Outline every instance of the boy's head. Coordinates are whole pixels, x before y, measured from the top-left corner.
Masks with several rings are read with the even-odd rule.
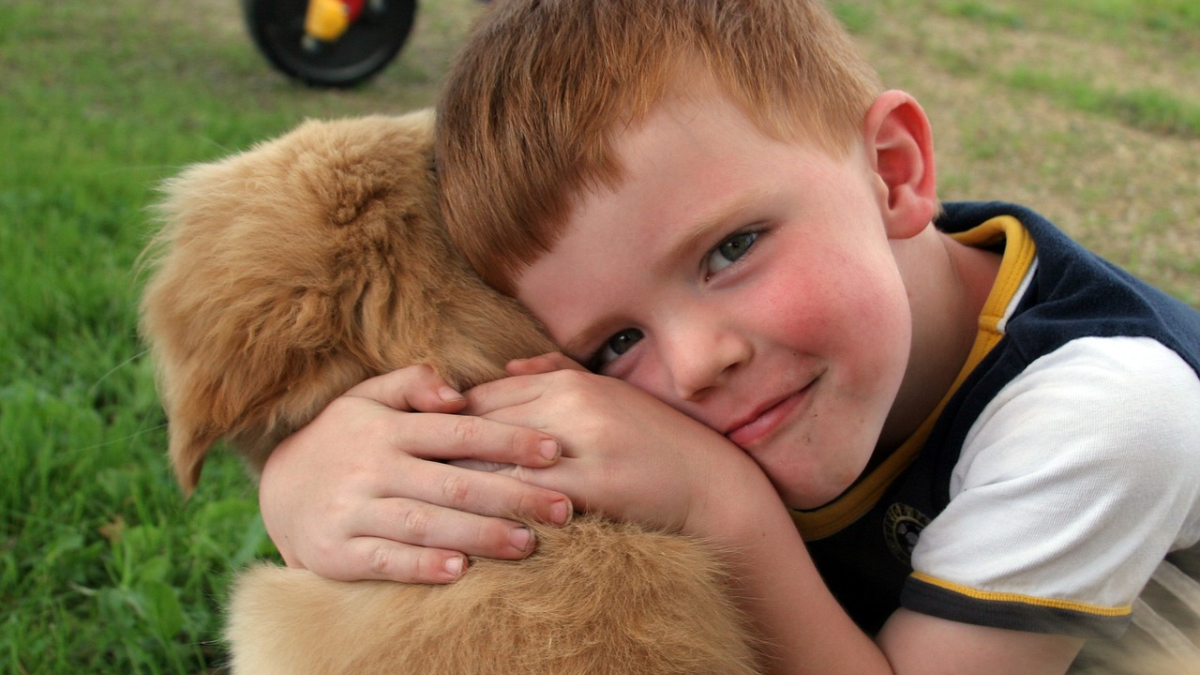
[[[810,509],[836,498],[857,477],[878,445],[898,443],[925,415],[893,407],[902,386],[924,392],[926,382],[907,379],[915,312],[928,325],[927,308],[952,304],[919,272],[947,258],[941,237],[929,225],[937,207],[929,121],[911,95],[881,89],[834,18],[816,3],[801,0],[507,0],[478,28],[447,83],[436,135],[444,212],[451,235],[486,281],[522,301],[567,355],[599,372],[624,380],[723,434],[757,460],[790,505]],[[913,274],[913,292],[935,297],[910,305],[908,282]]]
[[[439,105],[438,152],[445,217],[459,246],[488,283],[511,295],[519,271],[553,246],[575,201],[587,189],[619,183],[623,170],[614,154],[614,138],[622,129],[636,125],[668,95],[689,95],[689,84],[699,80],[713,83],[763,134],[781,141],[803,141],[836,156],[843,156],[858,139],[864,113],[881,90],[875,74],[857,52],[841,26],[818,1],[800,0],[510,0],[496,5],[461,52]]]

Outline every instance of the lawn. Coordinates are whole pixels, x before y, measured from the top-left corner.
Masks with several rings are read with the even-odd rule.
[[[0,149],[0,482],[0,661],[9,673],[201,673],[221,670],[220,609],[232,571],[274,551],[258,519],[255,490],[236,462],[221,454],[207,468],[201,489],[185,503],[169,477],[164,456],[165,422],[155,396],[153,372],[136,335],[137,259],[153,227],[154,186],[189,163],[218,158],[283,132],[305,118],[400,112],[431,104],[448,60],[481,6],[471,0],[425,0],[410,42],[398,61],[364,88],[322,92],[293,84],[270,69],[247,39],[236,0],[0,1]],[[887,83],[916,93],[934,121],[943,198],[1001,198],[1027,203],[1115,262],[1200,307],[1200,14],[1193,0],[948,1],[876,2],[846,0],[834,6],[878,65]]]

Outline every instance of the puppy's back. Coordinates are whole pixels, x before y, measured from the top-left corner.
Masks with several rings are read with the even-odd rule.
[[[387,582],[337,582],[319,578],[304,570],[262,566],[244,574],[235,593],[226,635],[234,650],[234,672],[255,674],[394,675],[401,673],[471,673],[481,675],[543,675],[584,674],[671,675],[696,674],[748,675],[757,672],[748,629],[725,595],[724,579],[702,547],[681,537],[648,533],[636,527],[584,516],[564,528],[539,529],[539,551],[522,563],[479,559],[459,582],[445,586],[404,585]]]

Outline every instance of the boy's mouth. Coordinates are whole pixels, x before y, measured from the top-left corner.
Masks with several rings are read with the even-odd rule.
[[[724,435],[740,447],[746,449],[773,433],[803,403],[808,400],[808,395],[815,380],[808,382],[804,387],[781,398],[769,401],[728,427]]]

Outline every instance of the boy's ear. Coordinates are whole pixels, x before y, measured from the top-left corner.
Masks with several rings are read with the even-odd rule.
[[[872,169],[881,181],[880,205],[889,238],[900,239],[914,236],[930,223],[940,208],[937,197],[932,135],[929,120],[916,100],[908,93],[890,89],[877,97],[864,118],[864,144]]]

